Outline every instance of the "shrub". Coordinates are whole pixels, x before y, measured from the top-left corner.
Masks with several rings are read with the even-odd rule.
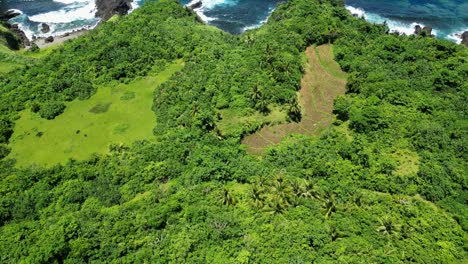
[[[39,111],[38,112],[41,117],[49,120],[53,119],[57,116],[64,112],[65,106],[63,102],[46,102],[41,106]]]

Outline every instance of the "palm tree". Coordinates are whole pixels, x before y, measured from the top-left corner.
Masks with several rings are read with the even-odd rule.
[[[339,231],[336,227],[336,225],[332,224],[326,226],[327,231],[331,237],[333,242],[340,239],[344,237],[345,237],[345,235]]]
[[[280,214],[284,213],[284,212],[288,206],[287,202],[282,198],[276,195],[274,195],[269,203],[267,210],[268,211],[272,214]]]
[[[287,202],[290,198],[292,195],[292,190],[285,180],[282,175],[281,175],[277,177],[273,183],[272,188],[272,192],[277,196],[283,200]]]
[[[258,86],[258,84],[256,84],[253,88],[251,95],[251,98],[255,105],[259,100],[261,100],[262,96],[262,93]]]
[[[399,225],[395,223],[395,221],[386,215],[383,218],[379,219],[380,226],[375,230],[387,236],[388,235],[396,234],[397,233],[399,229]]]
[[[263,98],[259,98],[255,105],[255,109],[264,114],[268,114],[270,111],[270,109],[268,107],[268,100],[267,102],[266,98],[262,97]]]
[[[236,201],[235,197],[230,190],[225,187],[224,186],[222,193],[222,204],[227,206],[234,205],[235,205],[237,201]]]
[[[314,198],[319,200],[320,198],[319,192],[315,184],[309,181],[305,180],[304,179],[304,183],[303,183],[301,196],[305,197],[306,198]]]
[[[336,212],[336,204],[334,194],[332,193],[327,192],[325,195],[325,197],[323,200],[322,204],[322,208],[325,218],[325,219],[329,219],[334,212]]]
[[[291,185],[292,191],[295,197],[296,196],[302,196],[303,190],[302,186],[301,185],[298,180],[292,180],[290,184]]]
[[[289,104],[288,112],[288,116],[295,122],[300,122],[301,118],[301,108],[298,103],[297,100],[298,99],[293,99]]]
[[[263,176],[258,176],[257,179],[256,184],[258,187],[258,188],[262,189],[267,185],[268,181],[269,180],[265,177]]]
[[[252,205],[256,208],[262,208],[264,205],[264,197],[263,192],[257,185],[253,185],[250,191],[249,197],[252,199]]]

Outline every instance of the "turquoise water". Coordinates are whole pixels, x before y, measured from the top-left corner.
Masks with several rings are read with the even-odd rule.
[[[347,0],[347,9],[364,17],[371,22],[380,23],[386,22],[392,30],[408,34],[413,33],[415,24],[432,26],[437,37],[458,41],[456,34],[468,29],[468,0],[434,0],[430,1],[414,0]],[[17,9],[22,11],[24,15],[14,18],[12,22],[18,23],[30,38],[34,35],[39,36],[56,35],[77,29],[94,27],[99,21],[94,15],[95,11],[94,0],[0,0],[0,12],[10,9]],[[274,9],[282,0],[202,0],[203,7],[195,11],[208,23],[235,34],[241,33],[247,29],[254,28],[262,24]],[[48,23],[51,27],[51,32],[44,34],[39,31],[41,23]],[[145,0],[134,0],[133,7],[138,8]],[[181,0],[181,4],[188,4],[191,0]]]
[[[460,40],[456,35],[468,29],[468,0],[433,0],[429,1],[421,0],[346,0],[347,8],[352,12],[363,16],[369,21],[377,23],[382,23],[386,21],[390,28],[395,31],[402,33],[410,34],[414,32],[414,28],[417,24],[434,28],[434,33],[437,37],[448,39],[459,42]]]
[[[30,39],[34,36],[43,37],[51,35],[60,35],[77,29],[94,27],[100,21],[94,15],[96,11],[95,9],[94,0],[1,0],[0,5],[0,13],[13,8],[19,10],[24,14],[11,20],[11,22],[19,24],[21,28]],[[203,6],[196,11],[206,22],[234,34],[239,34],[246,30],[260,26],[267,18],[277,5],[285,0],[203,0]],[[51,31],[43,34],[40,30],[42,23],[47,23],[50,27]],[[132,4],[133,8],[137,8],[143,4],[146,0],[134,0]],[[191,0],[181,0],[182,5],[188,4]]]

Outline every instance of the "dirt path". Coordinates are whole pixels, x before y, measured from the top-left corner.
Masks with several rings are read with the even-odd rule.
[[[311,47],[307,48],[306,53],[308,60],[304,75],[301,81],[301,88],[299,92],[299,101],[302,111],[302,120],[298,123],[291,123],[265,127],[258,132],[245,137],[242,141],[248,148],[248,152],[252,154],[261,154],[265,148],[273,144],[277,144],[289,134],[297,133],[309,135],[313,135],[317,134],[323,129],[330,125],[333,120],[333,101],[337,96],[345,93],[346,78],[345,73],[341,71],[338,64],[333,60],[332,45],[323,45],[316,47]]]

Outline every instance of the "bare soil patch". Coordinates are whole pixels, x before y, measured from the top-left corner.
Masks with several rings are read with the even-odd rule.
[[[301,121],[297,123],[290,123],[264,127],[259,131],[253,134],[246,136],[242,141],[248,148],[248,152],[252,154],[261,154],[265,148],[274,144],[278,144],[282,139],[291,134],[296,134],[317,135],[324,129],[330,125],[334,117],[332,113],[334,100],[337,96],[345,93],[346,80],[346,76],[334,59],[331,45],[322,45],[317,47],[312,46],[306,49],[306,53],[308,61],[305,67],[305,73],[301,81],[301,88],[298,95],[302,113]]]

